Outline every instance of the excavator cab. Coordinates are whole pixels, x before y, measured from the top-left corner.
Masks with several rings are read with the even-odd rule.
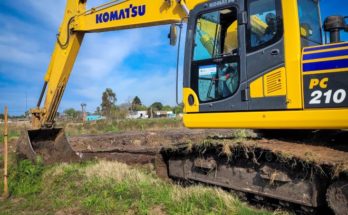
[[[239,128],[262,129],[337,129],[348,128],[348,101],[347,90],[348,70],[347,57],[348,43],[330,44],[323,45],[322,30],[318,0],[246,0],[244,1],[212,1],[199,5],[191,11],[188,23],[184,69],[184,87],[183,91],[184,113],[183,121],[186,127],[193,128]],[[343,17],[328,20],[326,27],[333,33],[345,28]],[[339,38],[336,32],[332,38]]]

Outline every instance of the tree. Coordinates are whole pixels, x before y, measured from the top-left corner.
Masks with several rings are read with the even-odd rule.
[[[113,109],[112,113],[112,117],[117,120],[124,119],[127,117],[128,113],[128,108],[124,107],[118,107],[114,109]]]
[[[160,102],[155,102],[150,106],[153,110],[154,111],[162,110],[163,106],[164,105]]]
[[[132,110],[134,110],[138,111],[139,109],[142,105],[142,103],[139,97],[137,96],[135,96],[132,102],[131,106]]]
[[[68,116],[68,118],[73,119],[77,117],[78,116],[78,112],[73,108],[68,108],[70,109],[67,109],[63,111],[66,116]]]
[[[173,113],[177,114],[182,113],[183,113],[183,104],[182,103],[177,106],[173,107]]]
[[[134,105],[142,105],[142,103],[139,97],[137,96],[135,96],[132,103]]]
[[[163,106],[161,110],[166,111],[172,111],[173,108],[171,107],[172,106],[167,105]]]
[[[101,111],[103,114],[104,115],[110,117],[111,113],[111,110],[117,106],[115,104],[117,100],[116,95],[112,90],[111,88],[107,88],[103,93],[102,96]]]
[[[101,108],[98,106],[96,109],[95,113],[93,114],[99,115],[103,114],[101,112]]]

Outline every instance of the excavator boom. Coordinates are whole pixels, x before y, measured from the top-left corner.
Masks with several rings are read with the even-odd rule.
[[[203,0],[197,0],[185,3],[184,1],[162,0],[115,0],[86,11],[86,0],[68,0],[63,21],[58,33],[54,51],[46,74],[44,79],[45,83],[37,107],[31,111],[33,114],[33,127],[37,129],[45,127],[46,128],[53,127],[56,113],[78,53],[83,41],[84,34],[92,32],[101,32],[150,26],[177,23],[185,20],[188,15],[188,11],[197,4],[204,2]],[[46,91],[44,106],[40,108],[42,97]]]
[[[49,163],[75,160],[79,159],[69,144],[62,128],[54,128],[56,114],[80,48],[82,44],[85,33],[110,31],[176,23],[186,21],[189,11],[199,3],[205,2],[205,0],[190,0],[185,1],[177,0],[114,0],[88,10],[86,8],[87,0],[67,0],[64,18],[57,35],[57,39],[48,69],[44,78],[44,83],[40,97],[36,108],[31,109],[32,117],[32,129],[25,132],[20,139],[18,146],[18,154],[34,160],[39,154],[45,163]],[[40,106],[45,94],[45,99],[43,107]]]

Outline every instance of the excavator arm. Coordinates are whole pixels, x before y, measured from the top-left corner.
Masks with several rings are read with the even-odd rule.
[[[83,39],[85,33],[111,31],[117,30],[177,23],[182,21],[187,17],[190,10],[198,4],[206,1],[204,0],[186,0],[186,2],[181,0],[114,0],[86,11],[86,0],[68,0],[63,21],[57,35],[57,39],[48,69],[44,79],[44,85],[36,108],[32,109],[31,112],[33,117],[32,124],[34,129],[47,128],[52,128],[54,125],[54,119],[70,75],[72,69],[82,43]],[[45,99],[44,106],[40,107],[44,95],[46,95]]]
[[[53,127],[55,116],[64,91],[76,58],[83,40],[84,34],[83,32],[74,32],[72,28],[70,27],[76,15],[80,11],[85,11],[86,3],[85,1],[76,0],[74,1],[68,0],[63,21],[57,35],[57,40],[48,69],[44,78],[44,85],[36,108],[31,110],[32,116],[32,128],[37,129],[44,127]],[[46,97],[44,107],[40,108],[41,102],[45,93],[46,91]]]
[[[44,84],[36,108],[31,109],[32,117],[32,129],[24,132],[17,145],[18,156],[36,160],[38,155],[43,159],[44,163],[49,163],[78,160],[78,157],[69,144],[63,129],[59,128],[54,128],[55,118],[57,111],[72,70],[75,61],[83,41],[85,33],[111,31],[117,30],[176,23],[185,21],[190,11],[197,5],[207,0],[114,0],[88,10],[86,8],[87,0],[67,0],[64,18],[58,33],[55,46],[47,72],[44,78]],[[44,104],[41,108],[41,102],[45,98]]]

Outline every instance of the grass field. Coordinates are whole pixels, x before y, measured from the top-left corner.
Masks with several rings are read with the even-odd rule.
[[[61,122],[57,122],[56,127],[60,127],[65,128],[66,136],[74,136],[86,134],[98,134],[113,133],[117,132],[137,130],[137,131],[146,130],[153,129],[151,130],[162,129],[166,129],[183,127],[181,119],[173,119],[157,118],[152,119],[137,119],[129,120],[131,119],[116,121],[101,121],[90,123],[79,123]],[[28,125],[22,124],[9,124],[9,141],[17,139],[20,135],[21,130],[25,130]],[[0,143],[3,143],[3,124],[0,124]]]
[[[61,123],[56,126],[60,127],[64,127],[66,132],[67,136],[75,136],[83,134],[98,134],[113,133],[118,132],[135,130],[139,131],[153,129],[151,130],[162,129],[167,129],[174,128],[183,127],[182,121],[179,119],[164,119],[159,118],[155,119],[140,119],[132,120],[108,121],[100,121],[93,123]]]
[[[121,163],[106,161],[97,161],[74,164],[62,164],[50,166],[44,166],[39,163],[34,165],[25,159],[16,164],[12,163],[9,179],[10,185],[11,198],[0,203],[0,214],[154,214],[158,215],[165,214],[263,214],[281,214],[281,212],[270,212],[254,209],[241,202],[231,194],[218,188],[203,187],[198,185],[185,187],[158,179],[151,167],[131,167]],[[2,192],[2,181],[0,184]]]

